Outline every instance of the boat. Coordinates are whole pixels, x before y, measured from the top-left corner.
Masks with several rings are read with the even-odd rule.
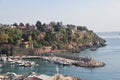
[[[2,67],[2,64],[0,64],[0,67]]]
[[[23,80],[49,80],[50,76],[42,74],[37,74],[34,72],[33,72],[25,79]]]
[[[14,80],[17,75],[18,74],[16,74],[12,72],[7,72],[5,75],[4,80]]]
[[[72,65],[68,62],[60,61],[58,61],[57,60],[53,62],[56,64],[63,65],[63,66],[67,66]]]
[[[98,48],[96,47],[91,47],[90,50],[92,51],[94,51]]]

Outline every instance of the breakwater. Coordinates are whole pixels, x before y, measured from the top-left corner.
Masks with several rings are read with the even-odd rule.
[[[58,64],[67,66],[68,65],[72,65],[80,67],[85,67],[92,68],[97,67],[101,67],[105,66],[105,63],[99,61],[92,58],[88,58],[84,57],[71,55],[67,54],[59,53],[43,53],[40,55],[40,59],[50,62]]]

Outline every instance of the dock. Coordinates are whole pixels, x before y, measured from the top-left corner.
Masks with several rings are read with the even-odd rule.
[[[21,57],[14,57],[13,59],[13,55],[12,57],[1,57],[1,61],[4,61],[2,62],[7,63],[11,65],[18,65],[20,67],[31,67],[36,65],[37,64],[33,61],[24,60],[23,61]]]

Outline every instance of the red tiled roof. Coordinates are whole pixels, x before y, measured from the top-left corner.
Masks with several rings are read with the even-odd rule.
[[[30,44],[30,42],[23,42],[24,45],[26,45]]]

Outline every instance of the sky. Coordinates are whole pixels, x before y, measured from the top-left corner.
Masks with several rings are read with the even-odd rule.
[[[42,22],[43,23],[48,23],[52,21],[59,22],[63,22],[63,24],[73,24],[79,26],[87,26],[87,28],[96,32],[105,32],[120,31],[120,0],[0,0],[0,23],[5,24],[10,24],[23,22],[24,24],[26,23],[35,24],[38,20]]]

